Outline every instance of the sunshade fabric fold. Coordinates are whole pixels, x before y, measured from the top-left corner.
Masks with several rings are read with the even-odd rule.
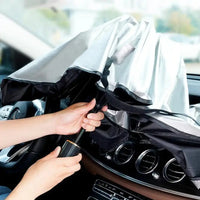
[[[2,85],[3,100],[3,104],[7,104],[11,102],[10,100],[9,87],[14,91],[15,84],[10,84],[10,82],[25,82],[21,86],[27,83],[33,91],[28,91],[29,95],[24,94],[16,95],[12,94],[12,102],[23,100],[23,96],[29,96],[29,99],[35,98],[35,91],[40,90],[40,96],[48,96],[48,90],[42,89],[44,85],[53,85],[55,89],[63,76],[68,76],[69,71],[75,68],[92,74],[97,75],[101,78],[104,71],[108,58],[112,61],[109,69],[110,73],[107,77],[108,86],[106,89],[99,80],[98,86],[110,91],[115,92],[119,94],[118,90],[124,92],[124,94],[144,105],[151,105],[152,108],[159,108],[171,111],[184,113],[188,113],[188,94],[186,81],[184,73],[184,65],[181,58],[179,46],[156,32],[153,23],[144,20],[139,23],[133,18],[129,16],[122,16],[97,27],[81,33],[52,51],[47,55],[30,63],[21,69],[12,74],[8,77],[9,81],[5,80]],[[16,88],[19,92],[27,92],[27,90],[19,90],[19,84]],[[68,82],[62,86],[68,88]],[[176,99],[180,94],[182,98]],[[177,83],[181,87],[176,88]],[[37,87],[41,84],[41,90]],[[50,94],[53,91],[49,90]]]

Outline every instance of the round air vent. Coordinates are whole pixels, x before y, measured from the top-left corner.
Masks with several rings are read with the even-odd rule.
[[[143,174],[147,174],[153,172],[153,170],[157,167],[159,160],[159,158],[156,150],[152,149],[148,149],[144,151],[138,156],[138,157],[135,163],[136,169],[139,173]]]
[[[173,158],[169,160],[165,165],[163,171],[163,176],[165,179],[167,181],[171,183],[176,183],[181,181],[185,176],[185,174],[183,170],[179,164],[177,162],[175,158]]]
[[[130,161],[134,154],[134,146],[132,142],[128,141],[124,143],[118,146],[118,147],[115,151],[114,153],[113,160],[116,164],[121,165],[126,163]]]

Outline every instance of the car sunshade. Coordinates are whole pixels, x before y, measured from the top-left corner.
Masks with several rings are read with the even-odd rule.
[[[94,75],[96,80],[101,79],[96,85],[114,93],[124,101],[135,104],[152,105],[152,107],[160,108],[180,112],[188,112],[188,95],[183,63],[180,55],[179,46],[173,42],[166,39],[155,31],[153,23],[146,21],[137,22],[134,18],[127,16],[122,16],[106,23],[100,26],[79,34],[72,39],[66,42],[45,56],[30,63],[21,69],[12,74],[2,82],[2,100],[3,104],[7,104],[22,100],[27,100],[49,96],[62,96],[61,91],[71,88],[71,77],[76,84],[81,80],[77,74],[88,74],[88,76]],[[179,85],[178,89],[175,85]]]

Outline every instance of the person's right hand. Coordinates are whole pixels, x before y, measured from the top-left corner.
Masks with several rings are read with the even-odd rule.
[[[55,125],[53,129],[56,130],[51,133],[53,134],[66,135],[78,133],[82,127],[83,128],[87,131],[90,132],[95,130],[95,128],[100,126],[101,125],[101,121],[104,117],[104,113],[103,112],[107,110],[107,106],[103,106],[103,107],[100,112],[94,113],[89,113],[89,111],[93,109],[95,106],[96,102],[95,98],[89,102],[82,102],[76,103],[70,106],[65,109],[58,112],[52,114],[52,118],[53,120],[52,124],[56,124]]]
[[[34,199],[44,193],[48,191],[67,177],[68,177],[80,169],[80,162],[82,158],[82,154],[76,155],[78,156],[70,157],[58,158],[59,153],[60,151],[60,147],[57,147],[55,150],[48,155],[43,158],[39,160],[29,168],[20,182],[14,190],[8,197],[6,200],[16,199],[16,200],[20,199],[21,200],[30,200]]]

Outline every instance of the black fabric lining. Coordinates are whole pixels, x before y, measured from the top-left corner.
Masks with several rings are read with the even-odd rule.
[[[102,75],[89,72],[82,70],[77,67],[75,67],[67,70],[59,81],[55,83],[43,82],[35,82],[31,81],[14,79],[10,77],[4,79],[1,85],[2,91],[2,104],[5,105],[15,103],[15,102],[25,100],[25,101],[47,97],[54,98],[61,98],[65,97],[69,95],[74,99],[78,99],[73,102],[84,100],[84,98],[77,98],[78,94],[81,93],[81,96],[86,98],[90,96],[94,96],[95,91],[98,87],[96,83],[100,80]],[[123,88],[119,85],[120,88],[116,88],[114,92],[118,97],[128,104],[132,102],[132,104],[141,105],[148,105],[152,102],[147,101],[144,99],[140,98],[132,93],[127,91],[127,88],[123,87]]]

